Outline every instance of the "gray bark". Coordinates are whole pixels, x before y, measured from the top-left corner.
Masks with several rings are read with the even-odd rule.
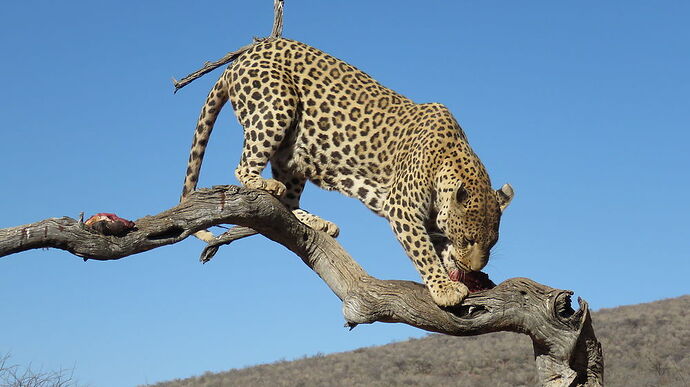
[[[376,322],[403,323],[429,331],[458,336],[476,335],[499,331],[511,331],[529,335],[532,339],[539,379],[542,386],[599,386],[603,384],[603,357],[601,347],[595,336],[587,303],[579,298],[579,311],[574,311],[570,305],[571,291],[554,289],[525,278],[511,278],[491,289],[470,294],[460,307],[443,309],[436,306],[424,285],[410,281],[380,280],[368,275],[340,245],[337,241],[324,233],[313,230],[301,223],[276,199],[265,192],[233,186],[218,186],[194,192],[187,201],[159,214],[135,220],[136,228],[123,237],[104,236],[77,220],[66,217],[48,219],[34,223],[0,230],[0,257],[31,249],[52,247],[66,250],[80,257],[98,260],[113,260],[180,241],[198,231],[219,224],[234,224],[242,226],[219,238],[202,253],[202,260],[208,260],[220,246],[252,233],[247,227],[281,244],[293,252],[320,277],[343,302],[343,313],[348,327]]]

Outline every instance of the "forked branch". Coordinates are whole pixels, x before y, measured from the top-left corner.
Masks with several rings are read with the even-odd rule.
[[[603,356],[591,324],[590,313],[586,302],[579,299],[579,311],[574,311],[570,305],[571,291],[554,289],[524,278],[509,279],[492,289],[473,293],[456,309],[437,308],[423,284],[407,281],[379,280],[366,273],[336,240],[301,223],[276,199],[267,193],[234,186],[218,186],[194,192],[187,201],[159,214],[136,220],[136,228],[122,237],[103,236],[77,220],[65,217],[44,220],[36,223],[0,230],[0,257],[30,249],[52,247],[66,250],[78,256],[100,260],[112,260],[180,241],[195,232],[215,225],[228,223],[248,227],[285,246],[301,258],[303,262],[319,275],[343,302],[343,313],[348,327],[377,322],[404,323],[429,331],[458,336],[476,335],[495,331],[509,331],[527,334],[532,338],[539,378],[543,386],[600,386],[603,381]],[[238,229],[240,236],[252,232],[246,229]]]

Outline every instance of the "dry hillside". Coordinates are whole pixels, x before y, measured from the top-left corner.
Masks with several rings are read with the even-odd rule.
[[[376,347],[364,348],[349,352],[256,366],[155,384],[156,387],[284,386],[396,386],[400,385],[427,386],[449,385],[460,386],[532,386],[537,380],[530,339],[525,336],[511,333],[499,333],[476,337],[460,338],[433,334],[424,338]],[[605,359],[605,381],[607,386],[689,386],[690,380],[690,295],[651,303],[600,310],[593,315],[595,331],[603,346]]]

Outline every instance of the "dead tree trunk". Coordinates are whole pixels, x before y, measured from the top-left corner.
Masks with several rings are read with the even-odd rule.
[[[509,331],[527,334],[532,338],[540,383],[544,386],[599,386],[603,384],[603,357],[601,347],[595,336],[587,303],[580,299],[578,312],[570,307],[571,291],[554,289],[525,278],[509,279],[492,289],[473,293],[459,307],[446,309],[437,307],[423,284],[408,281],[380,280],[368,275],[340,245],[336,240],[322,232],[314,231],[297,220],[277,199],[265,192],[233,186],[219,186],[194,192],[187,201],[159,214],[137,219],[135,229],[121,237],[102,235],[80,221],[68,217],[48,219],[34,223],[0,230],[0,257],[29,249],[53,247],[65,250],[86,259],[113,260],[180,241],[198,231],[218,224],[229,223],[248,227],[285,246],[301,258],[303,262],[319,275],[343,302],[343,313],[348,327],[374,322],[403,323],[429,331],[458,336],[476,335],[499,331]],[[218,247],[249,233],[243,228],[230,233],[230,237],[218,241],[203,253],[212,255]]]

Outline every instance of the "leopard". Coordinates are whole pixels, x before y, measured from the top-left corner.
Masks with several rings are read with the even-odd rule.
[[[460,274],[480,271],[488,262],[491,248],[497,243],[501,216],[515,194],[509,183],[494,191],[484,165],[470,146],[466,134],[448,109],[440,103],[417,103],[382,85],[366,73],[349,64],[305,43],[281,37],[257,42],[233,61],[223,72],[208,94],[198,119],[189,156],[181,200],[185,201],[196,188],[205,151],[216,120],[224,104],[229,100],[244,131],[242,153],[234,175],[244,187],[267,191],[274,195],[306,225],[335,237],[339,232],[338,226],[300,208],[300,198],[307,181],[326,190],[334,190],[360,201],[373,212],[387,220],[399,242],[420,275],[434,302],[440,307],[459,306],[468,294],[468,288],[460,280]],[[208,230],[201,230],[194,235],[207,242],[216,238]],[[270,162],[272,178],[264,178],[261,174]]]

